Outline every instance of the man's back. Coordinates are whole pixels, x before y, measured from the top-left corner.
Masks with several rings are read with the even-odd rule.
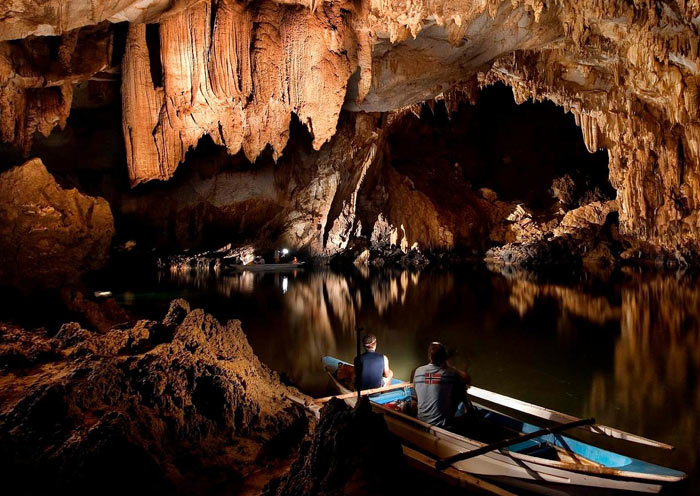
[[[385,356],[374,351],[367,351],[355,359],[356,372],[360,375],[356,378],[362,390],[382,387],[382,379],[384,375],[385,365]]]
[[[430,424],[441,427],[446,427],[451,423],[459,403],[464,396],[465,383],[459,373],[451,367],[447,366],[442,367],[432,364],[427,364],[416,369],[414,376],[414,384],[418,402],[417,418]]]

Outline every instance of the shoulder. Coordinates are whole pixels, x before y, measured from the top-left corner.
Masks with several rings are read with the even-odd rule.
[[[415,373],[416,375],[421,374],[423,374],[428,370],[429,366],[430,365],[424,365],[416,368]]]
[[[458,378],[463,379],[463,375],[460,371],[453,367],[449,366],[448,366],[443,370],[445,370],[444,374],[446,375],[458,377]]]

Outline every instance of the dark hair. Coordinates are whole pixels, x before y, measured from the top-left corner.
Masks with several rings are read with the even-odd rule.
[[[367,333],[363,338],[362,342],[364,347],[367,348],[371,346],[375,343],[376,343],[377,339],[373,334]]]
[[[430,362],[435,365],[440,366],[445,364],[447,360],[447,351],[444,345],[438,342],[434,342],[429,345],[428,350],[428,358]]]

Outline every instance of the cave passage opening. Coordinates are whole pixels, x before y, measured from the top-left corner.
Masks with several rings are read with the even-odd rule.
[[[416,186],[425,185],[427,196],[444,197],[445,188],[462,185],[454,181],[455,173],[475,190],[485,187],[495,191],[502,200],[519,202],[536,211],[548,210],[558,199],[571,208],[598,200],[615,198],[615,191],[609,180],[608,156],[605,149],[590,153],[585,146],[580,128],[576,124],[573,116],[551,102],[525,102],[517,105],[509,87],[499,83],[482,89],[476,104],[462,103],[457,111],[449,115],[443,101],[436,102],[432,110],[426,104],[421,107],[420,120],[408,115],[389,136],[390,163],[397,172],[409,176]],[[450,178],[445,184],[440,184],[439,177]]]
[[[481,89],[476,105],[464,102],[450,113],[444,101],[433,101],[420,106],[418,112],[406,112],[389,123],[382,165],[369,174],[360,191],[358,209],[365,235],[370,236],[380,214],[392,226],[400,230],[398,236],[410,246],[415,242],[422,248],[442,250],[468,250],[475,255],[509,239],[493,231],[501,229],[525,215],[543,225],[555,222],[569,211],[592,202],[612,200],[617,195],[609,180],[608,153],[603,149],[590,154],[572,115],[564,112],[552,102],[527,102],[517,105],[511,90],[501,83]]]

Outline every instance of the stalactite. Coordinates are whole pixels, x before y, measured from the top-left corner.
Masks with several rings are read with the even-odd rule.
[[[242,150],[251,161],[269,146],[275,159],[284,152],[293,113],[311,131],[317,151],[335,132],[341,105],[351,111],[382,112],[400,110],[439,97],[455,109],[452,91],[479,75],[480,85],[501,81],[511,86],[516,101],[549,99],[576,115],[588,150],[609,149],[611,182],[618,190],[621,232],[667,252],[700,251],[700,135],[698,83],[700,76],[698,3],[677,0],[544,2],[540,0],[373,0],[326,2],[314,0],[260,0],[254,3],[231,0],[122,0],[88,13],[85,0],[65,5],[58,0],[37,1],[18,0],[15,8],[0,7],[0,39],[62,33],[78,25],[120,20],[159,22],[163,88],[155,88],[147,74],[148,50],[142,33],[132,25],[123,65],[124,83],[123,112],[128,165],[132,183],[169,178],[202,136],[208,135],[232,154]],[[47,54],[22,61],[21,45],[0,44],[0,135],[27,150],[35,130],[45,133],[64,122],[70,105],[70,84],[91,76],[99,64],[84,66],[71,50],[82,51],[88,40],[67,31],[54,58],[61,70],[35,63]],[[22,40],[23,50],[36,48],[42,41]],[[64,20],[47,19],[60,6]]]
[[[0,140],[14,144],[25,156],[29,154],[36,131],[47,137],[56,126],[63,128],[69,115],[72,101],[74,83],[85,81],[95,74],[108,68],[112,50],[110,33],[101,26],[68,32],[63,37],[27,39],[16,42],[0,42]],[[52,60],[54,50],[56,60]]]
[[[151,120],[139,118],[142,110],[134,99],[123,99],[125,130],[143,127],[137,133],[154,135],[159,167],[156,173],[136,155],[128,155],[132,184],[152,179],[168,179],[201,137],[207,134],[233,154],[242,149],[252,162],[269,144],[276,158],[280,156],[288,139],[291,114],[296,114],[314,136],[313,146],[317,150],[334,134],[348,79],[357,66],[356,39],[348,24],[347,13],[340,5],[325,5],[316,9],[281,6],[272,2],[244,6],[232,0],[220,0],[214,10],[210,1],[201,2],[161,21],[160,33],[164,99],[157,124],[151,127]],[[128,43],[124,64],[126,73],[138,72],[139,68],[129,68],[128,64],[137,63],[139,59],[128,52],[137,48]],[[148,86],[148,82],[132,79],[129,84]],[[151,149],[144,162],[152,160]]]

